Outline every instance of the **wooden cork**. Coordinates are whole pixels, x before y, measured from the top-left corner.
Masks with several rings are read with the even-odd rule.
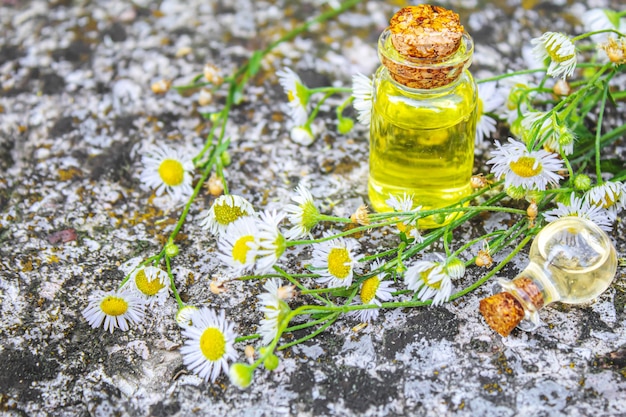
[[[438,6],[424,5],[404,7],[394,15],[390,21],[391,41],[398,52],[406,57],[426,59],[434,61],[441,61],[456,51],[459,47],[464,30],[457,13]]]
[[[508,336],[513,329],[519,324],[524,317],[524,310],[520,302],[514,296],[507,292],[502,292],[481,300],[480,301],[479,310],[485,319],[487,323],[491,328],[504,337]]]
[[[544,298],[539,287],[535,283],[531,278],[525,277],[524,276],[516,278],[512,281],[515,286],[521,290],[520,294],[528,300],[525,301],[532,303],[537,310],[542,308],[544,305]]]
[[[456,80],[470,60],[471,54],[465,59],[453,59],[449,66],[446,61],[458,51],[465,33],[460,21],[458,14],[439,6],[423,5],[405,7],[399,11],[391,18],[389,29],[391,45],[402,59],[396,60],[390,56],[382,55],[382,62],[389,70],[391,76],[398,82],[410,88],[428,89],[444,86]]]

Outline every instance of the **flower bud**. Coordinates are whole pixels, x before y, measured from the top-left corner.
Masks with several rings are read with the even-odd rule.
[[[166,80],[161,80],[152,84],[151,88],[154,94],[162,94],[166,93],[169,89],[171,85],[171,82]]]
[[[242,389],[247,388],[251,383],[253,378],[254,368],[246,364],[242,363],[235,363],[230,366],[229,372],[229,377],[231,382],[236,386]]]
[[[526,189],[520,186],[509,186],[506,190],[506,192],[509,197],[513,199],[518,200],[525,198],[526,194]]]
[[[168,258],[172,258],[178,255],[179,253],[179,249],[177,245],[171,241],[166,244],[165,249],[165,253]]]
[[[275,355],[271,353],[264,359],[263,363],[265,368],[271,371],[275,370],[278,366],[280,362],[279,358]]]
[[[338,127],[338,132],[341,134],[346,134],[351,131],[354,125],[354,120],[350,118],[342,118],[339,120]]]
[[[590,177],[584,174],[577,174],[574,178],[573,184],[575,189],[581,191],[588,191],[591,187],[591,181]]]

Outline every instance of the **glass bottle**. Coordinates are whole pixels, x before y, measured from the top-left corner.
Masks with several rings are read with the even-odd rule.
[[[549,304],[557,301],[568,304],[577,304],[589,302],[606,290],[614,278],[617,268],[617,258],[616,251],[608,235],[593,222],[576,216],[567,216],[550,223],[539,232],[532,244],[529,255],[530,259],[528,266],[511,281],[500,279],[495,289],[497,293],[480,301],[479,309],[489,326],[503,336],[507,336],[517,325],[524,330],[534,330],[541,322],[537,311]]]
[[[405,194],[412,196],[414,207],[421,206],[422,210],[441,208],[456,203],[471,193],[470,181],[473,167],[476,120],[477,87],[468,69],[473,53],[473,42],[460,23],[456,13],[437,6],[420,5],[403,8],[392,17],[389,27],[381,34],[378,44],[378,54],[382,64],[375,74],[373,82],[374,89],[370,133],[370,149],[368,191],[371,204],[376,211],[391,211],[387,200],[392,196],[401,197]],[[454,213],[443,218],[435,219],[431,216],[420,220],[418,226],[422,228],[438,227],[446,224],[456,217]]]

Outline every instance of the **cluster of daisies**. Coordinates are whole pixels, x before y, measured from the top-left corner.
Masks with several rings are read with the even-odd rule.
[[[312,245],[311,257],[305,265],[312,274],[297,285],[313,284],[331,290],[351,288],[353,296],[346,302],[348,314],[365,324],[377,319],[379,309],[392,300],[409,299],[440,305],[450,299],[454,282],[464,277],[466,263],[455,255],[423,254],[406,261],[407,265],[393,266],[380,256],[366,256],[356,239],[340,236],[330,229],[313,236],[319,223],[330,218],[321,214],[310,191],[300,184],[296,189],[291,203],[280,210],[257,212],[244,197],[232,194],[220,195],[201,216],[200,225],[217,239],[218,256],[233,278],[248,274],[263,276],[274,270],[287,274],[277,265],[288,247],[306,244]],[[297,296],[293,282],[285,285],[278,279],[266,279],[257,304],[261,317],[257,332],[261,347],[257,350],[246,348],[247,363],[237,362],[235,324],[227,319],[224,311],[182,304],[176,293],[172,275],[156,265],[163,257],[154,257],[135,268],[114,291],[93,291],[82,314],[89,324],[113,332],[116,328],[124,331],[141,322],[149,310],[164,304],[173,292],[180,304],[176,319],[185,339],[181,352],[184,364],[203,379],[214,381],[224,372],[239,387],[249,386],[255,368],[262,363],[269,371],[278,367],[278,359],[273,353],[282,334],[297,313],[288,303]],[[508,194],[515,198],[540,198],[542,192],[559,186],[566,168],[565,157],[573,153],[576,136],[564,121],[569,110],[540,111],[532,106],[538,90],[532,79],[514,76],[501,85],[495,82],[479,84],[477,142],[481,143],[495,132],[498,118],[507,118],[513,132],[521,141],[510,138],[503,144],[497,141],[488,161],[493,177],[501,179]],[[619,212],[626,207],[626,184],[620,181],[606,181],[598,176],[594,185],[588,175],[579,174],[571,178],[572,193],[556,200],[556,207],[541,214],[548,223],[564,216],[578,216],[590,220],[609,231]],[[187,202],[193,195],[194,161],[185,153],[161,145],[149,149],[143,158],[142,184],[160,196],[166,194],[175,202]],[[315,139],[314,119],[320,103],[310,114],[311,96],[319,91],[327,95],[320,102],[338,89],[309,89],[291,68],[276,73],[287,95],[289,112],[293,125],[290,136],[297,144],[310,145]],[[559,79],[554,85],[553,92],[563,97],[572,93],[566,81],[577,67],[576,39],[553,31],[531,41],[535,58],[548,64],[546,74]],[[406,243],[417,244],[423,241],[416,223],[421,207],[414,207],[413,196],[389,196],[387,203],[398,215],[388,222]],[[370,124],[374,86],[371,78],[358,73],[353,78],[350,99],[362,124]],[[585,24],[590,31],[606,31],[599,34],[624,32],[626,28],[620,13],[593,9],[585,15]],[[606,35],[599,47],[615,65],[626,63],[626,42],[623,35],[615,39]],[[350,218],[355,225],[370,226],[370,220],[366,207],[362,206]],[[487,247],[477,253],[476,265],[489,267],[493,264]],[[339,132],[350,131],[353,122],[338,111]],[[165,256],[173,258],[178,250],[166,247]],[[403,285],[411,294],[397,286]],[[365,258],[374,260],[367,265]]]
[[[89,296],[88,305],[81,313],[92,327],[102,327],[112,333],[116,328],[126,331],[131,325],[139,323],[145,316],[146,309],[163,304],[169,296],[171,289],[169,276],[165,270],[152,266],[143,266],[135,269],[123,282],[116,291],[108,291],[96,290]]]

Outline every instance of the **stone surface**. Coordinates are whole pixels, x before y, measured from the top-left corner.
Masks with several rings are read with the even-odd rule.
[[[58,416],[321,415],[613,416],[626,414],[625,271],[622,266],[612,287],[593,304],[571,307],[555,304],[541,313],[546,325],[529,334],[518,330],[503,339],[485,325],[478,313],[478,300],[490,292],[489,284],[443,307],[383,311],[376,322],[355,332],[356,320],[344,317],[316,338],[280,352],[281,366],[273,373],[258,369],[251,389],[239,391],[222,375],[215,384],[205,383],[184,368],[178,349],[184,340],[172,316],[177,312],[174,300],[151,312],[143,323],[127,332],[92,329],[80,314],[91,290],[115,288],[131,265],[159,251],[181,212],[164,198],[154,198],[140,184],[141,155],[151,143],[165,143],[191,152],[199,150],[210,127],[199,115],[223,104],[223,95],[204,108],[197,105],[197,93],[186,98],[172,91],[158,97],[150,91],[151,84],[164,78],[182,85],[212,61],[228,75],[249,56],[308,17],[328,8],[323,1],[119,1],[4,1],[0,2],[0,295],[0,412],[12,416]],[[294,186],[304,181],[327,212],[347,216],[366,199],[367,131],[361,125],[347,135],[337,134],[332,108],[322,108],[317,141],[306,148],[290,142],[284,94],[276,82],[275,71],[286,65],[297,71],[309,86],[349,85],[352,73],[371,73],[377,65],[375,39],[402,2],[369,0],[327,24],[318,26],[274,51],[246,89],[243,102],[234,109],[228,126],[233,164],[226,170],[231,191],[249,199],[258,208],[278,208],[289,202]],[[545,29],[580,33],[579,17],[587,8],[620,3],[594,0],[587,3],[527,1],[467,2],[452,0],[442,4],[457,11],[477,42],[473,70],[478,78],[525,67],[522,49]],[[181,294],[188,303],[225,309],[241,335],[253,333],[261,317],[256,305],[260,282],[229,282],[227,294],[215,295],[208,290],[211,278],[224,279],[223,267],[215,259],[215,240],[198,226],[199,214],[211,205],[212,197],[203,193],[194,203],[178,242],[182,251],[172,265]],[[502,227],[510,219],[504,214],[474,221],[454,236],[460,241],[477,231]],[[310,257],[310,247],[289,252],[280,264],[296,273]],[[364,252],[393,242],[392,236],[376,232],[363,241]],[[621,257],[626,253],[625,225],[620,218],[612,234]],[[511,278],[526,262],[523,253],[501,272]],[[473,267],[455,288],[467,287],[484,272]],[[176,52],[188,47],[191,52],[179,57]],[[243,342],[236,348],[243,361]]]

